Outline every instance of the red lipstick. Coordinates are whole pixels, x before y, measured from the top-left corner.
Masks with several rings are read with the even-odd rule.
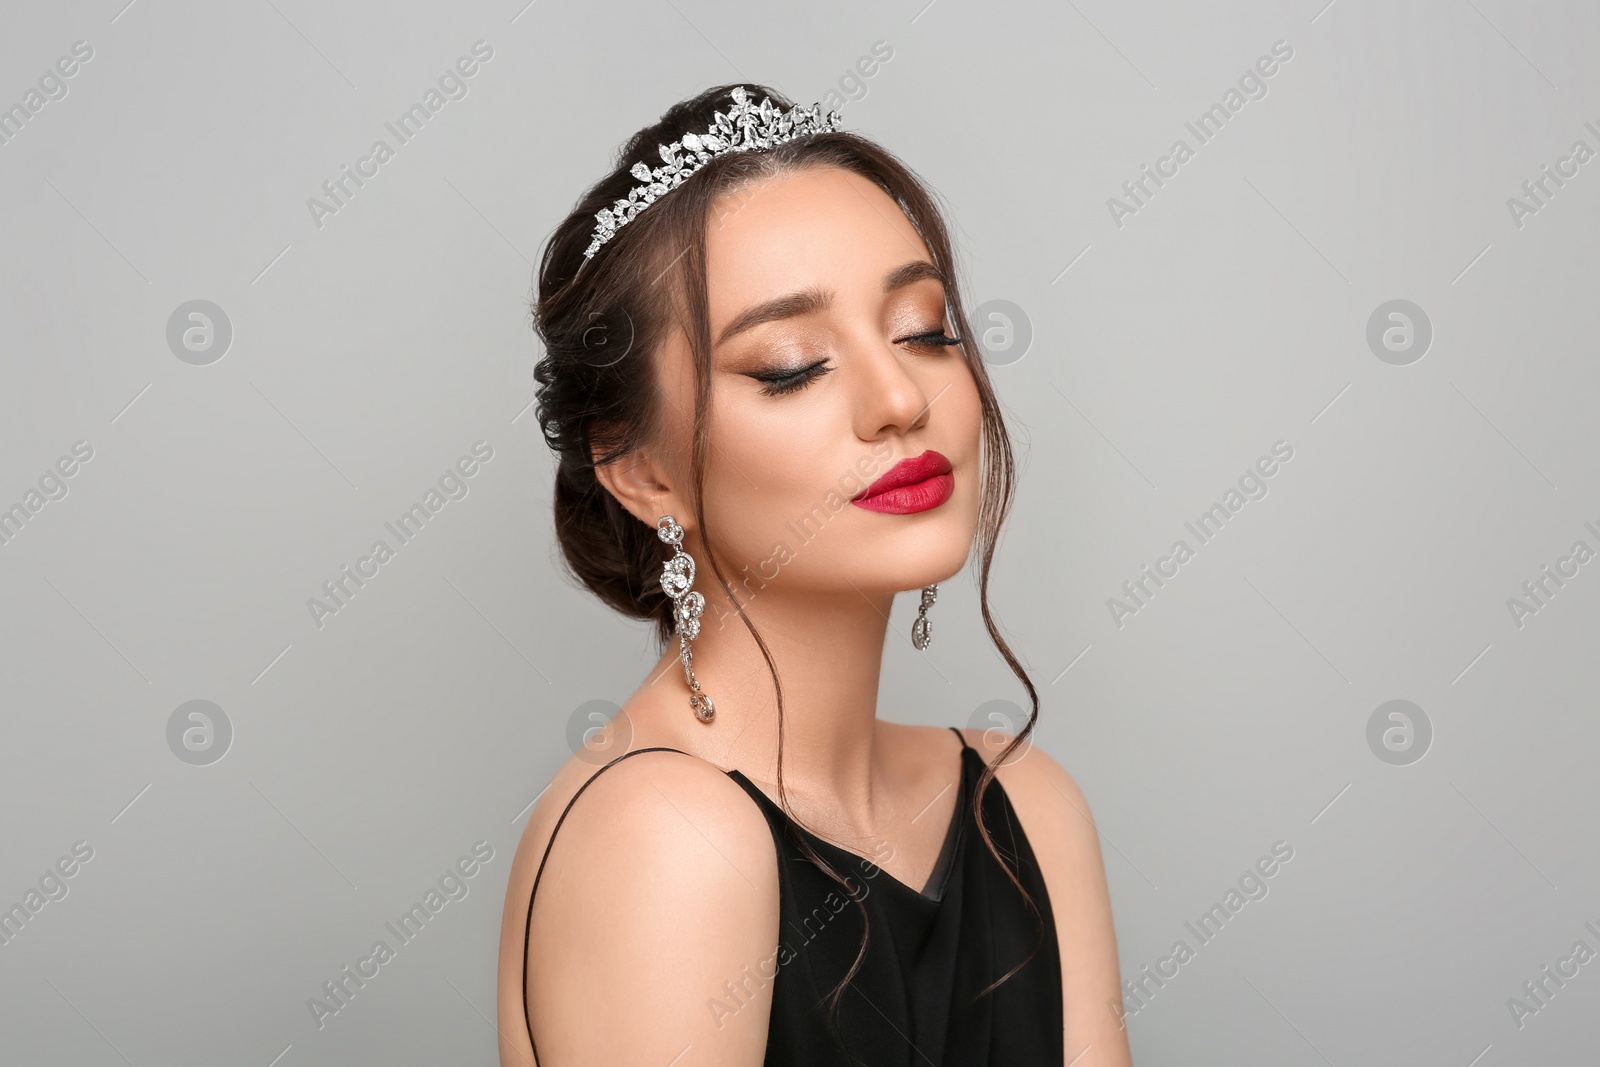
[[[938,451],[928,450],[918,456],[903,459],[863,491],[852,498],[852,503],[869,510],[891,514],[912,514],[932,509],[946,502],[953,492],[954,480],[950,461]]]

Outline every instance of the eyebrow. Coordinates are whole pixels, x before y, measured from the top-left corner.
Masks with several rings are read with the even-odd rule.
[[[788,294],[751,306],[734,318],[722,331],[713,344],[719,346],[739,334],[765,323],[826,310],[831,303],[832,291],[815,287]],[[937,266],[927,260],[913,260],[893,269],[884,278],[883,293],[888,294],[925,279],[934,279],[945,285],[944,276]]]

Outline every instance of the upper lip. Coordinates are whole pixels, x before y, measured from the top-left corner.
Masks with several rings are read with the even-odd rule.
[[[918,456],[903,459],[865,489],[851,499],[855,500],[875,496],[904,486],[914,484],[939,475],[950,473],[952,469],[950,461],[942,454],[933,450],[927,450]]]

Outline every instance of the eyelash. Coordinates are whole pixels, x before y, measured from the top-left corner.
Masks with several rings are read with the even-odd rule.
[[[819,361],[794,372],[770,375],[751,375],[763,384],[762,393],[768,396],[774,396],[797,392],[824,375],[831,372],[833,368],[824,366],[826,360]],[[928,331],[902,338],[900,343],[915,343],[922,347],[946,347],[962,344],[961,339],[948,336],[941,328]]]

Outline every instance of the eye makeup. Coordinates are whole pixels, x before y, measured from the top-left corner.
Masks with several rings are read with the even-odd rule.
[[[746,372],[748,377],[763,383],[762,394],[768,396],[778,396],[797,392],[836,368],[829,365],[826,358],[795,368],[777,368],[759,371]],[[895,344],[906,344],[923,348],[947,347],[961,344],[961,338],[949,337],[940,326],[898,339]]]

